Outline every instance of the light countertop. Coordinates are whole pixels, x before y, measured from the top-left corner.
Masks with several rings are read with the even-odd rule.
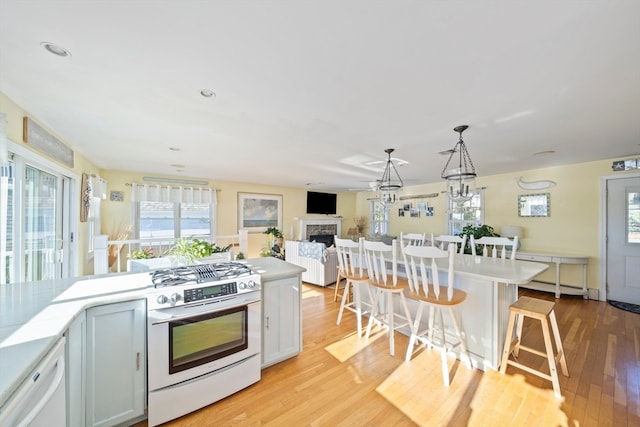
[[[59,339],[78,315],[88,308],[99,305],[145,298],[147,288],[151,283],[148,272],[101,275],[23,283],[0,285],[0,407],[4,403]],[[274,258],[257,258],[240,261],[251,267],[253,271],[261,275],[263,281],[299,274],[305,269]]]

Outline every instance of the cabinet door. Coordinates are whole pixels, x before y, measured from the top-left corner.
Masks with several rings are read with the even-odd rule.
[[[263,296],[263,331],[262,366],[264,367],[297,355],[301,350],[301,308],[300,275],[262,282]]]
[[[145,372],[146,300],[133,301],[100,306],[87,310],[87,340],[86,353],[87,365],[86,426],[112,426],[135,418],[144,414],[145,398]]]
[[[73,427],[83,427],[85,424],[85,373],[86,361],[85,354],[86,320],[85,311],[82,311],[72,323],[66,333],[66,352],[67,368],[66,372],[67,408],[67,425]]]

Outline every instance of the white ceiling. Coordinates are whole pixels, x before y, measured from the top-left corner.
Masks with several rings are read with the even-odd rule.
[[[463,135],[479,176],[639,154],[640,144],[640,0],[550,1],[379,1],[361,0],[257,1],[129,0],[114,1],[0,0],[0,90],[101,168],[327,190],[362,188],[383,174],[380,168],[365,167],[363,163],[386,158],[384,148],[396,148],[394,156],[410,163],[398,169],[406,184],[437,182],[447,158],[437,153],[454,147],[459,135],[452,128],[462,124],[471,126]],[[43,41],[59,44],[73,53],[71,58],[54,57],[39,45]],[[205,87],[217,93],[214,98],[203,98],[199,93]],[[535,155],[552,149],[553,154]]]

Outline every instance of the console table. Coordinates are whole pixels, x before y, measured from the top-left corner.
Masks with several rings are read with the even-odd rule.
[[[587,279],[587,266],[589,257],[585,256],[564,255],[558,254],[530,253],[516,252],[516,259],[521,260],[549,263],[555,264],[556,268],[556,279],[555,284],[542,282],[534,280],[528,283],[519,286],[527,288],[551,292],[555,292],[555,297],[558,298],[563,294],[572,295],[583,295],[584,300],[588,298]],[[583,279],[582,283],[582,287],[563,285],[560,282],[560,268],[562,264],[567,264],[582,265],[582,275]]]

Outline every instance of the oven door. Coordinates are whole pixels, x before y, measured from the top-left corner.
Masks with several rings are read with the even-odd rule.
[[[165,310],[153,310],[148,313],[148,378],[150,391],[182,382],[214,371],[260,353],[261,307],[260,300],[248,303],[242,299],[235,299],[237,304],[227,301],[225,305],[218,302],[199,304],[195,306],[173,308]]]

